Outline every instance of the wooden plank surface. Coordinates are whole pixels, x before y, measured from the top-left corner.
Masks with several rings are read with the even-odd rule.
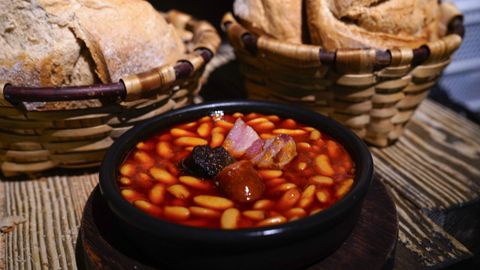
[[[386,181],[418,207],[428,209],[444,209],[463,205],[479,198],[480,194],[480,127],[431,101],[425,101],[409,124],[402,137],[395,145],[383,149],[371,148],[378,173],[389,176]]]
[[[400,223],[399,242],[411,253],[417,264],[415,269],[434,268],[455,263],[471,256],[467,248],[445,232],[422,212],[434,209],[448,209],[479,199],[480,175],[478,171],[480,144],[479,140],[480,128],[476,125],[430,101],[426,101],[419,109],[405,134],[395,146],[385,149],[372,148],[375,158],[376,170],[382,181],[392,188],[392,193],[396,199]],[[0,186],[0,217],[21,216],[27,221],[18,225],[10,233],[0,234],[0,269],[75,269],[74,246],[83,207],[87,197],[98,181],[96,172],[82,173],[77,172],[70,175],[64,174],[23,181],[1,181]],[[404,264],[400,263],[396,267],[400,267]]]
[[[0,232],[0,269],[4,269],[6,265],[6,246],[5,248],[6,242],[6,236],[5,234]],[[0,218],[8,216],[6,215],[5,200],[5,185],[4,183],[0,183]]]
[[[390,189],[393,198],[397,207],[397,211],[399,222],[399,241],[405,245],[413,254],[419,258],[425,267],[431,268],[444,267],[452,265],[458,262],[471,257],[472,253],[461,243],[455,239],[429,218],[411,203],[407,200],[394,189]]]
[[[55,176],[26,181],[17,181],[3,182],[1,185],[5,195],[1,209],[5,211],[5,216],[20,216],[26,219],[26,222],[16,225],[13,231],[3,235],[2,250],[6,258],[0,268],[13,269],[75,269],[74,244],[77,236],[79,223],[84,204],[88,195],[96,184],[98,180],[96,173],[91,174],[72,176]]]

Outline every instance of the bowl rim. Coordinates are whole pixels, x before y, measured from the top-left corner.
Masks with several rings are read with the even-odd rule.
[[[366,144],[351,131],[332,119],[296,105],[262,101],[241,100],[211,102],[188,106],[159,115],[140,124],[131,129],[117,139],[107,151],[100,168],[99,179],[100,191],[112,211],[125,222],[143,231],[168,241],[183,241],[208,244],[221,243],[228,245],[251,243],[261,239],[265,242],[283,241],[301,236],[306,237],[328,226],[332,226],[338,218],[345,214],[362,200],[368,189],[373,177],[373,160]],[[356,173],[353,187],[344,197],[328,208],[314,215],[273,226],[231,230],[213,229],[188,226],[173,223],[152,217],[136,208],[121,196],[117,182],[119,166],[124,160],[136,143],[171,125],[198,119],[203,116],[210,114],[215,111],[222,111],[226,113],[241,112],[255,112],[269,114],[275,114],[283,118],[292,118],[303,124],[312,125],[341,143],[349,153],[356,166]]]

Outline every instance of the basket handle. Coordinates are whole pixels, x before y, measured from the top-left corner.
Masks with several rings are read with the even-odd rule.
[[[220,45],[221,40],[213,26],[205,21],[197,21],[188,16],[189,20],[184,26],[193,32],[193,52],[186,56],[186,58],[178,61],[174,64],[156,68],[149,71],[138,74],[126,76],[116,83],[100,84],[80,86],[50,87],[37,87],[15,86],[8,83],[4,85],[0,83],[0,101],[5,100],[13,105],[17,105],[22,102],[68,101],[72,101],[94,99],[99,99],[106,103],[117,102],[125,100],[132,100],[142,96],[147,96],[175,83],[175,82],[186,79],[190,76],[195,76],[196,71],[200,70],[213,58],[214,54]],[[180,12],[170,12],[166,15],[168,20],[173,20],[178,16],[185,16]]]
[[[57,101],[66,101],[79,100],[96,99],[117,101],[119,98],[124,99],[126,90],[123,83],[112,83],[108,84],[99,84],[84,86],[52,87],[33,87],[15,86],[7,83],[3,88],[3,98],[14,106],[22,102],[34,102]]]
[[[396,62],[403,62],[402,58],[409,59],[410,65],[415,66],[419,65],[433,57],[442,57],[455,50],[460,44],[464,34],[463,16],[454,5],[442,2],[441,7],[446,16],[444,16],[444,22],[447,28],[447,38],[440,41],[426,44],[418,48],[406,50],[402,49],[402,54],[394,53],[390,50],[360,49],[343,49],[332,51],[327,51],[318,45],[318,53],[315,60],[319,60],[322,65],[333,66],[345,72],[353,71],[357,72],[361,71],[368,72],[385,68]],[[274,50],[275,53],[286,57],[290,56],[292,51],[299,52],[309,52],[310,50],[296,49],[305,45],[301,44],[290,44],[282,42],[276,42],[270,38],[265,36],[259,37],[251,33],[242,26],[231,13],[226,13],[222,20],[222,26],[233,46],[237,48],[243,48],[251,54],[256,55],[259,50],[270,51]],[[274,48],[267,46],[275,42]],[[313,57],[311,53],[308,57]],[[370,70],[361,70],[367,68]]]
[[[84,100],[93,99],[99,99],[105,102],[117,102],[120,100],[133,99],[139,96],[145,95],[149,91],[157,89],[156,85],[148,87],[144,82],[148,74],[158,73],[160,69],[154,69],[144,73],[129,76],[116,83],[88,85],[84,86],[48,87],[35,87],[15,86],[7,83],[0,91],[0,97],[14,105],[24,102],[66,101]],[[194,66],[191,61],[185,60],[181,60],[174,65],[171,69],[174,75],[171,82],[167,83],[172,83],[177,80],[185,79],[193,72]],[[200,48],[196,50],[202,59],[204,63],[208,63],[213,57],[213,53],[208,49],[204,48]],[[131,82],[135,79],[135,85]],[[168,82],[161,82],[163,84]]]

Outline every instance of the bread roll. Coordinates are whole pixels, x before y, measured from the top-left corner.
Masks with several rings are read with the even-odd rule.
[[[124,75],[140,72],[175,61],[184,53],[184,45],[174,30],[148,2],[141,0],[48,0],[28,1],[2,0],[0,4],[0,26],[2,30],[0,36],[0,81],[23,85],[37,86],[84,85],[100,81],[104,82],[117,81]]]
[[[236,0],[234,3],[234,14],[239,17],[243,25],[250,31],[258,35],[263,35],[265,34],[276,39],[298,44],[302,43],[302,0]]]
[[[431,41],[438,39],[439,9],[437,0],[307,0],[306,4],[309,30],[312,42],[322,46],[329,51],[339,48],[364,48],[369,47],[383,49],[395,47],[407,47],[414,48]]]

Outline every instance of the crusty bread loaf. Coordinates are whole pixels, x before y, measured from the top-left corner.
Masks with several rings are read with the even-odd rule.
[[[414,48],[431,41],[438,39],[439,9],[437,0],[307,0],[306,5],[310,36],[313,43],[320,45],[329,50],[340,48],[363,48],[368,47],[385,49],[395,47],[407,47]]]
[[[234,13],[250,31],[259,35],[265,34],[274,38],[288,42],[295,43],[302,43],[302,0],[236,0],[234,3]]]
[[[42,8],[41,3],[33,4],[28,1],[4,0],[0,2],[0,49],[0,81],[15,83],[21,85],[54,85],[77,84],[88,84],[94,82],[95,78],[91,59],[87,51],[82,50],[81,44],[66,24],[61,24],[53,18]]]
[[[71,0],[67,1],[49,0],[28,1],[4,0],[0,3],[0,26],[4,29],[0,34],[0,81],[14,83],[20,85],[45,86],[56,85],[82,85],[100,81],[104,82],[117,81],[124,75],[145,71],[154,67],[173,62],[184,53],[185,48],[175,31],[148,2],[141,0]]]
[[[97,66],[97,73],[102,81],[117,81],[124,75],[133,74],[176,61],[185,52],[183,43],[175,31],[174,27],[166,22],[164,18],[145,0],[85,0],[82,5],[75,13],[76,20],[73,26],[75,35],[85,42]]]

